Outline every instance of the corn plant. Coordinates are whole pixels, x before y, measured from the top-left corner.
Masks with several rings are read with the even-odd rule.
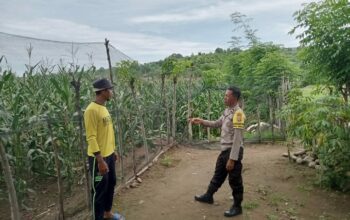
[[[6,137],[4,137],[0,136],[0,156],[2,169],[4,173],[4,177],[8,190],[9,194],[9,198],[11,210],[11,218],[15,220],[19,220],[21,217],[19,208],[18,203],[17,195],[14,184],[12,180],[13,179],[12,174],[11,168],[9,163],[7,154],[4,146],[3,141]],[[0,94],[2,93],[2,89],[5,82],[5,81],[10,80],[9,79],[11,75],[10,74],[6,74],[6,70],[3,76],[1,70],[0,71]],[[7,115],[4,108],[3,110],[1,107],[3,106],[2,100],[0,100],[0,111],[1,118],[5,118]],[[0,127],[0,131],[5,129],[4,128]],[[3,58],[3,57],[0,58],[0,64]],[[1,123],[3,121],[1,120],[0,120]]]

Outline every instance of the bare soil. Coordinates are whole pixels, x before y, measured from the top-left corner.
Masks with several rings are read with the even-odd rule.
[[[267,219],[303,219],[307,220],[314,219],[350,219],[350,196],[339,192],[321,189],[314,184],[316,180],[316,170],[299,165],[289,163],[287,159],[281,156],[286,150],[286,146],[276,145],[248,145],[245,150],[245,157],[243,163],[243,174],[245,190],[245,198],[243,204],[243,215],[233,219],[250,219],[254,220]],[[217,156],[220,152],[216,150],[206,150],[183,147],[174,148],[143,176],[143,183],[137,188],[124,190],[116,197],[115,208],[126,216],[127,220],[192,220],[197,219],[216,220],[227,219],[222,213],[231,206],[232,201],[230,188],[227,180],[214,197],[214,205],[204,204],[194,201],[194,195],[204,193],[213,174]]]
[[[181,146],[172,148],[149,170],[142,175],[142,183],[136,188],[125,188],[119,191],[115,198],[114,209],[126,216],[126,220],[214,220],[229,219],[223,216],[223,212],[232,205],[231,192],[227,181],[214,196],[215,203],[211,205],[194,202],[194,195],[204,193],[213,174],[217,157],[220,152],[216,144],[198,146]],[[314,169],[288,162],[288,159],[281,157],[282,153],[286,152],[286,147],[280,144],[263,144],[259,145],[249,144],[245,149],[243,164],[243,175],[245,190],[245,196],[243,204],[243,214],[233,219],[244,219],[253,220],[268,219],[272,220],[277,219],[320,220],[328,219],[337,220],[350,219],[350,195],[320,188],[315,184],[317,177]],[[23,211],[24,215],[23,219],[55,219],[57,211],[57,188],[56,183],[53,181],[43,185],[41,183],[35,190],[36,194],[32,195],[34,203],[29,204],[32,210]],[[89,219],[89,213],[85,207],[85,184],[74,187],[72,196],[67,196],[65,200],[66,219]],[[3,200],[0,203],[0,220],[10,219],[10,211],[7,201]]]

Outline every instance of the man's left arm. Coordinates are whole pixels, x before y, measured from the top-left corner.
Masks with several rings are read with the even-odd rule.
[[[233,125],[234,133],[232,146],[228,162],[226,167],[228,171],[229,171],[233,170],[234,166],[234,161],[237,161],[239,158],[240,148],[242,144],[243,140],[243,133],[245,117],[244,113],[240,110],[234,114],[233,121]]]
[[[243,129],[235,128],[234,130],[234,134],[232,146],[229,159],[230,158],[232,160],[237,161],[239,158],[240,147],[242,146],[243,136]]]
[[[234,165],[235,161],[238,161],[239,157],[240,148],[242,143],[243,137],[243,129],[234,129],[234,134],[232,146],[228,162],[227,163],[226,168],[229,172],[230,171],[234,169]]]

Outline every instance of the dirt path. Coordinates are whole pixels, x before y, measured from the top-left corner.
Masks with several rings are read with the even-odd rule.
[[[287,159],[281,157],[281,153],[285,152],[285,147],[277,145],[248,145],[245,150],[244,169],[243,175],[245,188],[245,198],[243,204],[244,214],[234,219],[250,219],[254,220],[267,219],[350,219],[350,196],[332,191],[326,191],[313,186],[315,178],[314,170],[299,165],[289,164]],[[206,188],[213,173],[216,159],[219,151],[215,150],[204,150],[182,147],[173,149],[167,153],[166,158],[163,162],[171,162],[171,167],[166,167],[160,162],[143,176],[143,183],[136,189],[126,189],[120,192],[115,202],[115,207],[119,210],[130,220],[199,220],[203,219],[210,220],[228,219],[223,217],[223,213],[231,204],[230,191],[227,181],[215,195],[215,205],[202,204],[194,201],[193,196],[205,192]]]

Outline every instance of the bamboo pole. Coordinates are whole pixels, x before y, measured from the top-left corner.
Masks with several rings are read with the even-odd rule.
[[[147,141],[145,127],[143,118],[143,114],[141,110],[139,108],[137,104],[136,92],[135,91],[134,83],[133,79],[130,83],[130,87],[131,87],[132,94],[135,104],[137,108],[138,117],[139,117],[141,125],[141,130],[143,141],[143,145],[145,150],[146,160],[148,163],[149,161],[149,151]]]
[[[208,119],[209,120],[211,119],[210,114],[211,116],[211,93],[209,88],[208,91],[208,117],[207,115]],[[208,143],[210,142],[211,138],[211,132],[210,127],[207,127],[207,137]]]
[[[14,220],[20,220],[21,218],[16,191],[15,188],[13,181],[13,178],[11,173],[11,169],[7,158],[5,149],[3,144],[1,140],[0,141],[0,162],[2,166],[4,175],[4,177],[8,191],[11,210],[11,219]]]
[[[270,121],[272,136],[272,141],[274,144],[274,121],[273,110],[274,112],[273,103],[272,97],[270,94],[268,97],[269,109]]]
[[[137,168],[136,161],[135,146],[134,140],[135,139],[131,138],[131,144],[132,142],[131,146],[132,160],[133,172],[136,180],[137,176]],[[131,124],[131,116],[129,115],[130,116],[126,119],[128,119],[128,123]]]
[[[120,159],[121,177],[122,181],[124,181],[124,171],[123,154],[122,131],[120,126],[119,111],[117,104],[116,87],[115,85],[114,89],[114,93],[113,98],[115,104],[116,114],[116,121],[117,137],[119,155]],[[113,82],[114,84],[113,78],[111,61],[110,57],[109,46],[109,40],[105,39],[105,44],[107,56],[108,64],[109,65],[110,79],[113,85]]]
[[[173,81],[173,98],[172,115],[172,143],[174,143],[176,136],[176,106],[177,102],[176,101],[176,92],[177,78],[178,77],[174,76]]]
[[[167,118],[167,143],[170,144],[171,134],[171,124],[170,111],[169,107],[167,105],[167,100],[165,97],[165,103]]]
[[[192,98],[192,80],[193,76],[191,72],[190,75],[190,77],[188,91],[188,107],[187,118],[191,118],[192,116],[192,100],[191,102]],[[190,122],[188,122],[188,129],[189,141],[192,141],[193,140],[193,136],[192,123]]]
[[[281,103],[281,107],[282,109],[285,104],[286,106],[286,97],[288,90],[288,78],[284,76],[282,78],[282,88]],[[281,131],[283,135],[283,136],[286,140],[286,121],[282,120],[281,123]]]
[[[160,119],[161,117],[159,128],[159,134],[161,146],[162,149],[163,147],[162,132],[161,127],[164,120],[164,112],[163,112],[165,105],[164,91],[165,85],[165,75],[163,74],[161,74],[161,96],[159,110],[160,108]]]
[[[54,155],[55,163],[57,171],[57,175],[58,193],[58,202],[59,208],[58,219],[60,220],[64,220],[65,218],[64,214],[63,197],[63,186],[61,174],[61,167],[59,159],[59,152],[58,147],[56,141],[53,136],[53,132],[51,124],[50,119],[47,119],[48,128],[52,144],[52,145],[54,149]]]
[[[80,74],[77,81],[72,73],[72,76],[73,79],[71,83],[75,90],[75,104],[76,110],[78,113],[79,133],[79,144],[81,156],[81,161],[83,168],[84,173],[86,180],[86,204],[89,210],[91,211],[92,206],[91,195],[91,181],[87,166],[87,160],[88,160],[85,147],[84,148],[83,131],[83,122],[82,120],[83,116],[80,104],[80,96],[81,78],[82,74]]]
[[[261,143],[261,125],[260,110],[260,104],[258,104],[257,109],[258,124],[258,142]]]

